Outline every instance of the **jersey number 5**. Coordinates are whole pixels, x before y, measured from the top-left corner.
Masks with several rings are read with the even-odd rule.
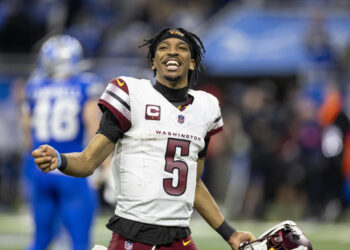
[[[177,183],[174,184],[174,178],[167,178],[163,179],[163,186],[166,193],[170,195],[177,196],[182,195],[186,190],[187,180],[188,168],[187,164],[183,161],[177,160],[174,159],[176,154],[176,148],[180,148],[180,156],[189,156],[189,151],[190,141],[171,138],[168,138],[167,149],[165,156],[166,165],[165,166],[165,171],[173,174],[177,171],[178,177]]]

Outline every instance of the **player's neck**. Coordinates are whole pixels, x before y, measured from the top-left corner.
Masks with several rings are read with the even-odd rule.
[[[177,79],[171,79],[171,80],[164,77],[159,77],[158,75],[157,80],[157,82],[169,88],[174,89],[180,89],[184,88],[188,86],[188,81],[187,77],[180,77]]]
[[[165,97],[168,101],[173,102],[182,102],[187,100],[187,97],[188,87],[186,86],[182,88],[177,89],[171,88],[157,81],[154,86],[155,89]]]

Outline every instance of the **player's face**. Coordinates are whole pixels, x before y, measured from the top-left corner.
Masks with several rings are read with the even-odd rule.
[[[176,38],[169,38],[164,40],[158,45],[156,49],[155,56],[152,61],[152,69],[157,71],[157,81],[169,87],[174,88],[182,88],[188,85],[188,70],[194,70],[195,64],[195,60],[191,58],[191,54],[190,49],[188,44],[181,40]]]

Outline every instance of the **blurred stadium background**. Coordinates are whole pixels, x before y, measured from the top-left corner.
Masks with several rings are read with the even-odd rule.
[[[316,250],[350,249],[350,147],[349,132],[350,88],[350,1],[344,0],[172,0],[65,0],[1,0],[0,5],[0,249],[23,249],[30,242],[31,222],[26,197],[27,188],[23,182],[23,172],[21,166],[24,149],[19,119],[24,84],[36,61],[36,54],[42,43],[49,36],[64,32],[78,38],[84,46],[86,59],[84,65],[87,70],[97,73],[107,82],[118,75],[128,75],[143,78],[153,78],[145,57],[146,50],[136,47],[164,26],[183,27],[189,29],[201,37],[206,47],[205,61],[206,69],[194,88],[208,90],[220,99],[225,125],[225,131],[211,141],[203,179],[227,217],[237,228],[254,232],[257,236],[278,221],[289,219],[295,220],[309,237]],[[228,249],[225,243],[194,213],[192,225],[193,235],[200,249]],[[94,240],[96,244],[108,245],[110,234],[104,226],[112,210],[101,195],[99,216],[94,227]],[[59,239],[60,245],[52,248],[64,250],[64,240]]]

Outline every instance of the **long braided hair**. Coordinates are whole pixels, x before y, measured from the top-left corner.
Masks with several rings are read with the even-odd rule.
[[[149,48],[147,56],[148,61],[152,64],[152,59],[154,58],[156,49],[161,40],[166,34],[172,30],[177,30],[184,34],[185,37],[189,44],[191,52],[191,58],[195,60],[195,70],[189,70],[188,76],[189,82],[189,86],[197,80],[200,72],[204,69],[202,62],[203,56],[205,52],[204,46],[201,40],[197,35],[186,30],[182,28],[165,28],[152,38],[147,40],[143,40],[146,41],[138,47],[140,48],[146,46]],[[156,75],[156,70],[153,70],[155,77]]]

